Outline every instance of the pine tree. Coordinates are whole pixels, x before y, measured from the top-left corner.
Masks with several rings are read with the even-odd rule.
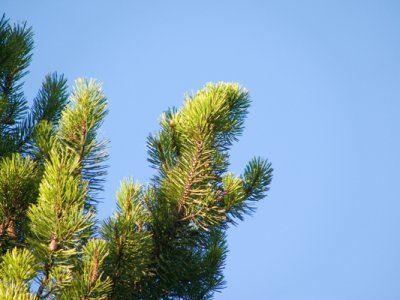
[[[148,137],[149,164],[156,170],[150,183],[143,185],[130,178],[124,180],[116,196],[117,211],[100,225],[96,220],[97,193],[102,190],[106,173],[107,143],[98,136],[98,130],[107,114],[107,101],[99,84],[94,80],[78,79],[69,98],[66,89],[66,80],[55,73],[47,76],[29,111],[22,90],[22,79],[30,62],[33,45],[31,29],[24,24],[12,26],[4,16],[0,22],[0,220],[0,299],[209,299],[224,286],[223,269],[227,252],[226,229],[254,211],[256,202],[265,196],[272,178],[271,164],[262,158],[254,158],[247,165],[242,175],[236,176],[229,172],[229,150],[241,134],[250,103],[248,92],[241,85],[227,83],[209,84],[195,94],[186,97],[180,109],[168,109],[161,117],[159,132]]]

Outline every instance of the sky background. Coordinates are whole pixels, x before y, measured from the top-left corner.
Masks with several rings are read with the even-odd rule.
[[[243,135],[233,149],[231,170],[238,174],[242,172],[247,161],[255,155],[268,158],[274,166],[274,177],[268,197],[259,203],[256,214],[228,231],[229,252],[226,267],[227,288],[214,299],[329,300],[400,300],[400,199],[399,195],[400,147],[400,1],[307,0],[277,1],[35,1],[0,0],[0,9],[13,21],[26,21],[35,31],[35,47],[30,73],[26,78],[25,92],[29,100],[35,96],[45,75],[53,71],[64,73],[71,87],[77,77],[93,77],[102,82],[109,104],[110,113],[103,126],[102,135],[110,140],[109,174],[103,195],[105,201],[99,206],[100,218],[108,217],[115,207],[115,193],[122,178],[130,176],[143,183],[147,182],[153,173],[146,160],[146,136],[157,130],[160,113],[170,106],[181,106],[184,93],[199,90],[208,82],[239,82],[249,90],[253,102]]]

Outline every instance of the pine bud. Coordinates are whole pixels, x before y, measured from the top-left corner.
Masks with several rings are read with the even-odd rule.
[[[51,242],[49,246],[50,251],[53,252],[57,251],[58,250],[58,246],[57,239],[58,238],[52,237]]]
[[[93,270],[91,276],[91,283],[93,283],[98,279],[99,263],[97,255],[95,253],[93,263]]]
[[[10,219],[8,222],[8,225],[6,230],[9,237],[9,238],[14,239],[16,239],[17,235],[16,237],[16,230],[14,220]]]

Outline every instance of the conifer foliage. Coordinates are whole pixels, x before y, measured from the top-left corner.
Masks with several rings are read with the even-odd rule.
[[[98,192],[102,190],[106,169],[107,143],[98,136],[98,131],[107,114],[107,102],[100,85],[94,80],[77,79],[72,92],[68,97],[65,78],[55,73],[47,76],[30,110],[22,90],[22,80],[31,59],[33,45],[31,29],[24,24],[13,25],[3,16],[0,22],[0,293],[0,299],[209,299],[224,286],[223,269],[227,252],[226,239],[226,228],[254,211],[254,204],[265,196],[272,178],[271,164],[262,158],[251,159],[242,175],[237,176],[229,172],[229,150],[241,134],[250,102],[248,92],[239,85],[226,83],[210,84],[191,96],[187,96],[181,109],[169,109],[161,116],[160,131],[148,137],[149,164],[156,170],[150,184],[142,185],[130,178],[123,181],[116,197],[117,205],[115,213],[99,225],[95,213]]]

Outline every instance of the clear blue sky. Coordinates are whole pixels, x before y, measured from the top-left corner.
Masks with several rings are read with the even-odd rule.
[[[103,135],[111,140],[109,174],[103,203],[100,207],[100,218],[108,216],[114,208],[114,195],[123,177],[132,175],[141,182],[147,182],[152,173],[147,163],[145,143],[148,133],[157,130],[160,113],[168,107],[181,105],[184,93],[201,88],[206,82],[229,81],[239,82],[249,90],[253,101],[243,138],[234,147],[232,158],[232,171],[240,173],[252,155],[260,155],[272,161],[275,172],[269,196],[259,204],[257,214],[229,231],[229,254],[225,271],[228,287],[214,299],[329,300],[400,300],[400,35],[400,1],[367,1],[336,0],[316,1],[297,0],[287,1],[46,1],[1,0],[0,8],[14,21],[27,21],[35,30],[35,51],[25,89],[30,100],[34,97],[45,74],[56,70],[65,74],[71,86],[76,77],[93,77],[102,82],[109,101],[110,113],[103,127]]]

